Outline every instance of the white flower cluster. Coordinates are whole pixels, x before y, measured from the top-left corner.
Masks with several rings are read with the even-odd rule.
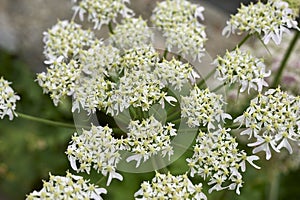
[[[133,10],[127,7],[126,3],[130,4],[130,0],[78,0],[78,4],[76,0],[71,0],[76,4],[72,7],[75,12],[74,16],[75,15],[78,14],[81,21],[85,20],[84,19],[84,15],[88,15],[87,16],[88,21],[90,21],[94,23],[94,29],[101,29],[102,25],[111,23],[112,22],[116,23],[116,18],[117,18],[119,14],[124,18],[132,17],[134,14]]]
[[[107,114],[116,115],[131,106],[136,107],[141,107],[143,111],[147,111],[155,103],[159,103],[164,107],[166,101],[171,104],[171,102],[176,102],[175,98],[171,96],[167,96],[167,93],[163,91],[163,88],[169,86],[166,84],[172,82],[175,80],[181,84],[187,82],[190,77],[195,77],[194,72],[182,63],[178,63],[168,66],[170,70],[160,69],[167,61],[160,62],[158,53],[150,46],[145,46],[141,48],[135,48],[127,50],[122,56],[119,63],[120,71],[124,73],[119,80],[111,95],[107,101]],[[169,78],[168,82],[161,80],[159,71],[164,70],[164,74]],[[181,78],[177,81],[179,72]],[[180,88],[182,86],[176,86],[176,88]],[[184,66],[177,66],[180,64]]]
[[[28,195],[27,194],[26,200],[38,200],[53,199],[57,200],[76,199],[85,199],[102,200],[101,194],[105,194],[107,193],[106,189],[97,187],[99,186],[88,183],[89,181],[83,179],[83,177],[71,174],[68,171],[66,176],[54,176],[50,174],[50,180],[47,182],[43,180],[43,188],[39,191],[34,191]]]
[[[151,44],[150,43],[153,37],[153,34],[151,30],[147,25],[147,22],[140,17],[138,18],[125,18],[122,22],[122,23],[117,25],[114,30],[112,35],[110,33],[109,43],[120,49],[129,49],[135,47],[140,47],[147,44]]]
[[[195,72],[194,71],[192,66],[188,63],[183,63],[180,61],[173,58],[173,59],[169,61],[164,59],[162,62],[158,63],[158,64],[154,72],[158,77],[161,82],[165,85],[168,85],[174,87],[174,89],[180,91],[183,86],[188,83],[189,79],[190,80],[192,84],[196,82],[196,80],[194,80],[200,76]]]
[[[113,91],[111,96],[108,100],[108,105],[107,112],[114,116],[119,114],[119,112],[123,112],[123,110],[128,108],[132,105],[134,107],[141,107],[143,111],[147,111],[150,109],[151,105],[159,101],[164,101],[163,96],[164,98],[164,92],[160,89],[164,88],[152,73],[147,74],[143,71],[135,71],[135,70],[128,73],[125,73],[123,77],[121,77],[117,88]]]
[[[136,71],[142,71],[146,73],[150,73],[156,66],[160,59],[159,60],[159,55],[156,51],[152,45],[144,45],[146,46],[136,47],[132,48],[125,51],[122,55],[122,57],[120,61],[120,72],[124,69],[129,72]]]
[[[285,32],[289,32],[289,29],[294,28],[299,30],[297,21],[295,20],[295,16],[292,9],[290,9],[288,3],[284,1],[278,0],[271,0],[265,4],[259,1],[255,4],[251,3],[247,6],[242,4],[237,14],[231,16],[231,20],[227,21],[227,25],[221,34],[229,36],[232,32],[234,34],[237,30],[237,34],[241,34],[247,32],[250,34],[258,34],[263,36],[262,40],[263,40],[265,44],[268,44],[271,38],[278,46],[281,42],[283,33]]]
[[[130,121],[128,129],[127,137],[126,139],[131,152],[136,155],[130,156],[126,159],[127,163],[133,160],[137,161],[136,166],[137,168],[140,164],[140,163],[148,160],[151,156],[156,155],[160,152],[163,158],[168,154],[169,160],[173,152],[173,148],[171,145],[171,137],[177,136],[176,129],[173,128],[174,124],[170,123],[164,126],[152,116],[148,118],[141,121],[138,120],[134,121]]]
[[[9,118],[9,120],[13,120],[14,116],[18,116],[17,115],[14,111],[16,108],[16,102],[21,99],[20,98],[19,96],[15,94],[14,90],[8,85],[12,84],[6,80],[2,77],[0,79],[0,118],[2,119],[7,115]]]
[[[192,57],[194,60],[198,58],[199,62],[205,50],[204,44],[207,39],[206,37],[205,28],[198,20],[199,17],[202,21],[204,18],[202,13],[204,10],[204,8],[195,4],[191,4],[191,3],[185,0],[168,0],[158,3],[153,12],[151,20],[154,26],[163,31],[163,35],[166,39],[166,45],[169,52],[174,48],[178,48],[177,52],[184,57]]]
[[[124,72],[124,75],[120,77],[116,87],[112,92],[112,96],[108,99],[108,103],[107,113],[110,113],[112,115],[116,115],[131,106],[136,107],[142,107],[142,110],[145,111],[149,109],[152,104],[159,100],[162,95],[162,90],[163,86],[160,82],[154,75],[151,71],[158,61],[159,58],[153,47],[149,46],[145,46],[140,48],[135,48],[127,50],[121,58],[118,72]]]
[[[187,200],[191,199],[192,200],[207,200],[206,195],[202,191],[202,183],[195,185],[191,182],[186,174],[180,175],[175,176],[169,173],[167,174],[161,174],[157,171],[155,177],[151,181],[151,183],[145,181],[141,184],[141,188],[135,193],[135,199],[138,200],[161,199],[183,199]]]
[[[43,88],[43,92],[46,93],[50,93],[50,96],[53,101],[54,105],[57,106],[60,101],[61,101],[63,97],[67,96],[71,96],[77,84],[78,78],[80,77],[81,71],[79,64],[74,60],[70,60],[70,62],[69,63],[61,62],[53,63],[51,68],[47,68],[47,72],[43,72],[38,74],[37,77],[38,84]]]
[[[46,32],[42,33],[44,34],[43,40],[44,44],[44,54],[47,60],[45,63],[50,65],[52,64],[56,65],[56,62],[62,62],[63,60],[67,62],[70,59],[76,57],[81,50],[93,44],[95,38],[93,32],[87,30],[83,30],[80,25],[72,21],[71,22],[64,20],[65,21],[60,21],[50,29]],[[49,67],[52,68],[52,66]]]
[[[79,112],[81,108],[89,113],[87,114],[90,115],[91,113],[95,113],[97,109],[100,110],[105,110],[107,107],[107,99],[112,95],[112,91],[111,91],[114,85],[113,83],[108,80],[105,80],[103,76],[95,74],[93,74],[93,75],[80,78],[78,85],[77,85],[73,94],[72,108],[72,112],[75,112],[76,109]]]
[[[220,80],[230,84],[237,83],[240,87],[240,92],[244,92],[248,87],[248,94],[251,88],[260,92],[264,86],[268,86],[268,83],[264,79],[271,75],[271,71],[266,72],[266,67],[262,60],[252,56],[249,52],[242,51],[238,48],[231,52],[227,51],[223,58],[219,56],[214,60],[213,65],[217,66],[216,67],[216,72],[215,76]]]
[[[224,122],[225,119],[231,119],[231,116],[223,111],[223,106],[224,102],[221,95],[218,95],[214,93],[210,92],[208,88],[204,90],[200,89],[196,86],[191,91],[189,96],[182,96],[181,101],[181,118],[187,118],[187,123],[189,127],[193,127],[206,126],[206,124],[209,130],[216,128],[214,123]]]
[[[107,126],[104,127],[92,125],[91,130],[84,130],[79,136],[76,132],[72,137],[72,140],[69,145],[66,152],[72,168],[78,172],[84,172],[90,173],[92,166],[98,173],[101,172],[104,176],[108,176],[107,185],[109,185],[114,177],[119,180],[123,180],[123,178],[120,174],[116,172],[116,164],[120,161],[121,157],[118,151],[120,150],[124,150],[125,148],[123,139],[116,139],[113,137],[113,133],[112,129]],[[80,164],[78,168],[78,163]]]
[[[76,86],[72,95],[73,99],[72,106],[72,113],[76,110],[80,111],[80,107],[89,113],[95,113],[97,109],[100,110],[104,110],[108,107],[107,103],[108,97],[110,97],[115,84],[107,78],[111,74],[115,74],[119,67],[115,67],[117,66],[120,59],[119,50],[111,46],[106,46],[99,44],[91,47],[90,49],[82,51],[79,57],[80,64],[82,68],[82,72],[80,77],[78,78]]]
[[[267,46],[268,52],[258,39],[252,44],[247,45],[246,48],[250,50],[257,56],[264,57],[264,62],[268,69],[272,71],[271,75],[266,81],[270,83],[275,77],[285,55],[281,52],[286,52],[293,38],[295,33],[293,33],[283,35],[283,41],[280,46],[270,42]],[[299,58],[300,52],[300,41],[298,40],[294,47],[293,51],[292,51],[284,69],[280,83],[282,89],[289,91],[296,95],[300,95],[300,62]]]
[[[265,95],[259,94],[255,99],[251,100],[250,105],[243,114],[234,120],[234,121],[246,126],[246,129],[240,135],[248,135],[249,139],[253,137],[257,140],[253,143],[247,145],[254,148],[253,153],[264,151],[266,152],[266,158],[268,161],[271,157],[270,145],[274,151],[279,152],[281,148],[286,148],[290,154],[294,151],[293,150],[289,142],[299,142],[300,132],[300,96],[296,97],[282,91],[279,87],[276,89],[270,89],[263,94]]]
[[[60,21],[55,25],[51,29],[44,33],[44,44],[45,42],[44,52],[46,59],[45,64],[50,64],[46,72],[39,73],[37,76],[37,80],[39,84],[43,89],[43,93],[50,93],[50,96],[56,106],[58,105],[62,98],[67,95],[70,96],[72,95],[81,73],[81,66],[78,62],[79,55],[84,49],[102,42],[95,40],[93,32],[83,30],[80,25],[76,24],[73,22],[64,21]]]
[[[120,61],[120,50],[110,45],[105,45],[104,46],[102,42],[98,42],[94,44],[96,45],[92,45],[89,49],[81,51],[80,55],[79,56],[79,60],[81,64],[83,73],[89,75],[102,76],[100,77],[108,76],[112,73],[113,74],[115,74],[117,70],[119,70],[118,66]]]
[[[205,179],[209,178],[208,184],[213,186],[209,189],[209,193],[215,190],[217,191],[225,189],[236,190],[236,194],[240,194],[240,188],[243,184],[241,172],[245,172],[246,168],[246,160],[252,165],[257,168],[260,168],[253,163],[254,160],[259,160],[258,156],[248,156],[244,151],[237,148],[238,144],[233,136],[229,133],[230,129],[226,129],[219,126],[219,129],[213,132],[208,131],[207,133],[200,131],[196,139],[196,143],[194,147],[194,153],[192,157],[187,159],[188,164],[190,168],[190,174],[193,178],[195,174],[200,176]],[[223,185],[229,183],[229,185],[225,186]]]

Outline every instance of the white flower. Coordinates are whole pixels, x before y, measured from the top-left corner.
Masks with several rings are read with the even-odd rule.
[[[120,59],[120,50],[110,45],[107,46],[103,45],[101,41],[99,41],[90,47],[89,49],[81,51],[79,55],[79,59],[82,70],[85,74],[89,75],[98,76],[98,75],[102,77],[107,76],[114,75],[118,72],[119,68],[117,66],[119,65]]]
[[[274,151],[279,152],[281,148],[286,148],[291,153],[294,151],[289,143],[295,141],[299,142],[300,135],[299,131],[300,125],[299,121],[300,119],[300,96],[296,97],[285,92],[283,92],[279,87],[276,89],[270,89],[263,94],[260,94],[250,102],[250,106],[246,109],[245,113],[234,120],[234,121],[246,126],[246,130],[241,133],[249,135],[249,140],[253,137],[257,140],[253,143],[247,145],[254,147],[253,152],[254,153],[261,151],[266,151],[266,160],[271,158],[270,144]]]
[[[135,14],[132,10],[127,7],[126,3],[130,3],[130,0],[81,0],[79,1],[74,1],[75,5],[73,6],[73,10],[75,11],[74,15],[78,14],[81,21],[85,20],[84,19],[84,15],[88,15],[87,16],[88,21],[90,21],[94,23],[94,29],[101,29],[102,25],[107,24],[111,22],[116,23],[116,19],[120,13],[120,15],[125,18],[131,17]]]
[[[91,130],[83,130],[82,134],[79,135],[76,133],[72,136],[72,140],[69,145],[66,152],[72,168],[78,172],[84,172],[90,173],[91,168],[94,168],[98,173],[101,172],[105,176],[109,175],[107,185],[109,185],[112,179],[115,178],[119,180],[123,180],[123,178],[120,174],[116,172],[116,166],[121,158],[120,154],[117,152],[120,150],[125,150],[126,146],[123,144],[127,143],[122,139],[115,139],[112,135],[112,129],[106,126],[105,127],[97,126],[92,125]]]
[[[207,200],[206,195],[202,191],[202,184],[195,185],[191,182],[186,174],[174,176],[168,172],[168,174],[161,174],[157,172],[155,176],[151,181],[151,183],[145,181],[141,184],[141,188],[134,194],[136,200],[160,199],[181,199],[202,200]]]
[[[237,14],[231,16],[231,20],[227,21],[227,25],[224,29],[222,34],[228,36],[232,33],[236,33],[241,34],[247,32],[250,34],[254,34],[256,33],[262,36],[262,39],[266,45],[271,38],[278,46],[281,42],[283,33],[285,32],[289,32],[289,29],[294,28],[299,30],[298,25],[292,10],[288,7],[288,3],[280,0],[276,0],[274,1],[269,1],[265,4],[259,1],[255,4],[251,2],[248,6],[242,5]]]
[[[135,107],[141,107],[143,111],[148,111],[153,103],[160,103],[164,108],[164,103],[165,99],[168,103],[174,102],[176,99],[166,95],[166,93],[162,89],[167,86],[167,82],[162,80],[161,79],[158,74],[160,65],[159,62],[159,56],[152,46],[142,46],[144,47],[134,48],[126,50],[119,60],[119,62],[116,68],[114,68],[117,73],[117,82],[112,93],[105,104],[107,104],[107,112],[114,116],[127,109],[131,106]],[[174,65],[169,68],[175,69]],[[170,75],[175,72],[169,71]],[[182,71],[186,71],[184,68]],[[110,73],[108,70],[108,74]]]
[[[190,77],[194,82],[196,80],[192,77],[197,77],[197,75],[190,64],[182,62],[174,58],[170,61],[163,59],[163,61],[157,64],[156,68],[155,68],[153,73],[155,74],[164,85],[169,87],[171,86],[180,91],[182,87],[190,81]]]
[[[163,125],[152,116],[142,121],[130,121],[128,129],[127,137],[126,139],[131,152],[135,154],[135,155],[128,157],[125,161],[129,162],[133,160],[137,161],[136,166],[137,167],[143,162],[147,161],[150,157],[159,153],[164,157],[168,155],[169,159],[173,152],[173,148],[171,145],[171,138],[177,135],[176,131],[177,130],[173,128],[174,124],[168,123],[168,125]]]
[[[99,186],[88,183],[89,181],[83,179],[83,177],[71,174],[68,171],[66,176],[54,176],[50,174],[50,180],[47,182],[43,180],[43,188],[39,191],[34,191],[28,195],[27,194],[26,200],[30,200],[51,199],[59,200],[72,199],[87,199],[102,200],[101,194],[105,194],[107,193],[106,189],[97,187]]]
[[[121,23],[116,26],[113,34],[110,34],[109,41],[109,43],[115,46],[120,49],[129,49],[135,47],[140,47],[144,45],[150,44],[151,41],[153,37],[153,34],[151,30],[147,25],[146,21],[140,17],[138,18],[128,18],[124,19]]]
[[[81,71],[79,64],[74,60],[69,60],[71,61],[67,64],[63,62],[59,63],[53,63],[51,68],[47,68],[47,72],[43,72],[38,74],[37,77],[37,81],[39,85],[43,88],[43,92],[48,94],[49,92],[51,99],[52,99],[55,106],[57,106],[60,101],[61,101],[63,97],[72,95],[80,77]]]
[[[266,158],[268,161],[271,157],[271,153],[269,145],[271,145],[272,149],[276,151],[276,152],[280,152],[279,151],[276,146],[276,142],[275,138],[271,135],[264,135],[261,137],[260,135],[256,135],[256,137],[257,141],[253,143],[248,144],[248,146],[253,147],[254,147],[253,152],[254,154],[261,151],[265,151],[266,153]],[[258,146],[256,147],[254,146]]]
[[[54,62],[62,62],[62,55],[65,61],[72,59],[77,56],[80,51],[87,47],[91,46],[94,42],[95,36],[91,31],[87,30],[83,30],[80,25],[72,21],[71,22],[64,20],[65,21],[60,21],[50,29],[46,32],[42,33],[44,34],[43,40],[44,44],[44,54],[47,60],[44,62],[47,64],[51,64],[58,65]]]
[[[166,0],[168,1],[163,1],[157,4],[157,6],[154,10],[152,15],[151,20],[155,27],[159,28],[163,33],[163,35],[166,39],[166,46],[169,51],[177,52],[182,56],[187,59],[191,57],[195,60],[198,58],[199,62],[203,54],[204,50],[205,52],[204,44],[207,40],[205,31],[205,27],[198,21],[198,17],[203,20],[204,18],[202,13],[205,9],[203,7],[191,3],[185,0]]]
[[[184,24],[189,22],[197,18],[198,16],[202,21],[204,18],[202,12],[204,11],[204,7],[200,6],[201,5],[191,4],[189,1],[185,0],[167,0],[165,1],[159,2],[156,7],[153,11],[153,15],[151,16],[151,20],[155,26],[156,26],[160,29],[166,29],[173,28],[180,24]],[[200,25],[199,21],[197,23]]]
[[[279,69],[285,54],[281,52],[286,52],[293,38],[296,31],[289,34],[285,34],[282,39],[284,42],[279,45],[272,43],[267,44],[267,51],[265,46],[258,40],[253,44],[249,44],[246,48],[253,52],[257,56],[264,57],[264,62],[268,69],[272,71],[271,76],[267,80],[269,83],[273,81]],[[299,58],[300,52],[300,41],[298,40],[294,47],[293,51],[291,53],[287,62],[280,81],[281,86],[285,91],[289,91],[296,95],[300,95],[300,62]]]
[[[223,111],[223,106],[224,102],[221,95],[218,95],[209,91],[209,89],[202,90],[195,86],[191,91],[189,96],[183,96],[181,99],[181,118],[187,118],[187,122],[189,127],[208,126],[208,129],[214,129],[215,127],[214,123],[225,122],[225,119],[231,119],[231,116]]]
[[[141,107],[143,111],[148,111],[153,104],[159,102],[160,99],[166,95],[161,90],[163,87],[159,80],[151,73],[147,73],[143,71],[139,70],[133,70],[130,72],[125,72],[124,76],[120,78],[119,82],[116,87],[112,92],[111,96],[108,99],[107,112],[114,116],[117,115],[124,110],[128,108],[132,105],[134,107]]]
[[[262,91],[263,87],[269,86],[264,79],[270,76],[271,71],[266,72],[266,67],[262,60],[254,57],[248,52],[241,51],[238,47],[234,51],[230,52],[226,52],[225,56],[221,57],[219,56],[213,63],[216,67],[216,77],[220,80],[226,83],[232,84],[237,83],[240,87],[240,92],[244,92],[248,88],[248,94],[251,88],[258,91]]]
[[[259,169],[260,168],[253,163],[254,160],[258,160],[258,156],[248,156],[244,151],[237,148],[238,144],[234,138],[230,134],[230,129],[226,129],[219,126],[219,129],[213,132],[208,131],[207,133],[200,131],[196,139],[196,143],[194,147],[194,153],[192,157],[187,159],[188,165],[190,168],[190,174],[193,178],[196,175],[200,176],[204,179],[209,179],[208,184],[212,186],[209,190],[209,194],[210,193],[215,190],[217,191],[227,189],[232,190],[236,190],[237,195],[240,193],[239,188],[242,187],[242,172],[245,172],[246,168],[246,161],[254,167]]]
[[[15,94],[14,90],[8,85],[12,84],[6,80],[2,77],[0,79],[0,118],[2,119],[7,115],[9,118],[9,120],[13,120],[14,116],[18,116],[17,115],[15,112],[16,106],[16,102],[21,99],[20,98],[19,96]]]
[[[105,110],[107,106],[108,105],[104,102],[107,102],[108,98],[111,94],[111,90],[114,86],[112,82],[109,81],[104,79],[105,78],[100,75],[94,74],[93,75],[84,77],[81,77],[77,86],[75,87],[73,95],[72,108],[72,112],[75,112],[77,109],[79,113],[81,106],[83,110],[87,111],[89,115],[96,112],[96,110]]]

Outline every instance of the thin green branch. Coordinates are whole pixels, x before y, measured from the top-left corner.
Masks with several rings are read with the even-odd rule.
[[[233,50],[237,49],[235,48],[240,48],[251,36],[251,34],[247,34],[243,39],[243,40],[239,42],[239,43]]]
[[[197,84],[198,87],[200,88],[205,82],[206,81],[215,73],[216,69],[215,67],[214,69],[207,74],[206,77],[205,77],[198,83]]]
[[[77,128],[91,128],[87,126],[78,126],[73,124],[61,122],[59,122],[47,119],[42,118],[29,115],[23,113],[17,112],[18,117],[29,120],[45,124],[53,126],[68,128],[74,129]]]
[[[216,92],[220,89],[226,85],[222,84],[218,86],[212,90],[210,91],[212,92]]]
[[[288,48],[280,65],[278,72],[277,72],[272,84],[271,85],[272,88],[276,88],[279,84],[281,80],[282,75],[285,67],[286,67],[287,62],[296,44],[300,34],[300,31],[296,31],[294,37],[290,43]]]

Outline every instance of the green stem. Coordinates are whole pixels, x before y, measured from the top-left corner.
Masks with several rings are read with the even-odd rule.
[[[108,25],[109,31],[111,34],[114,34],[113,27],[112,28],[112,23],[110,21]]]
[[[29,120],[45,124],[55,126],[67,128],[71,128],[73,129],[77,127],[73,124],[66,123],[54,121],[38,117],[36,117],[29,115],[18,112],[17,113],[18,117]],[[86,128],[85,126],[84,128]]]
[[[221,85],[220,85],[213,89],[211,92],[215,92],[222,88],[223,86],[224,88],[224,84],[223,84]]]
[[[251,36],[251,34],[247,34],[243,39],[243,40],[239,42],[239,43],[233,50],[237,49],[235,48],[240,48]]]
[[[18,112],[17,113],[18,117],[29,120],[45,124],[55,126],[74,129],[77,128],[91,129],[90,128],[89,126],[77,125],[66,123],[54,121],[46,119],[40,118],[41,117],[36,117],[29,115]],[[113,132],[118,134],[122,134],[125,132],[122,129],[118,128],[112,128]]]
[[[290,57],[294,47],[295,47],[296,44],[300,34],[300,31],[296,31],[294,37],[290,43],[288,48],[281,63],[278,71],[275,77],[271,86],[272,88],[276,88],[279,84],[285,67],[286,67],[287,62],[289,58]]]
[[[102,176],[96,183],[96,185],[99,185],[105,178],[105,176]]]
[[[198,83],[197,84],[197,85],[200,89],[200,85],[201,87],[205,82],[206,81],[215,73],[216,69],[215,67],[214,69],[207,74],[206,77],[205,77]]]
[[[163,55],[163,58],[167,59],[168,51],[166,48]]]
[[[271,174],[270,181],[270,187],[268,199],[271,200],[278,200],[278,195],[279,191],[278,193],[280,186],[280,173],[276,171],[275,171]]]

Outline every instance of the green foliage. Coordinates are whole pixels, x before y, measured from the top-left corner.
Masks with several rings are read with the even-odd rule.
[[[65,171],[68,167],[68,161],[64,153],[68,142],[72,134],[72,130],[59,128],[36,123],[18,118],[10,121],[6,118],[0,121],[0,191],[9,199],[24,199],[25,195],[33,190],[41,187],[42,179],[48,179],[48,173],[51,172],[54,174],[65,174]],[[34,73],[23,63],[18,58],[0,50],[0,76],[4,76],[8,80],[13,82],[12,86],[21,97],[21,101],[17,102],[18,111],[36,116],[42,116],[46,118],[72,122],[72,118],[68,104],[64,102],[65,108],[62,106],[58,109],[54,107],[49,97],[43,94],[41,89],[34,80]]]

